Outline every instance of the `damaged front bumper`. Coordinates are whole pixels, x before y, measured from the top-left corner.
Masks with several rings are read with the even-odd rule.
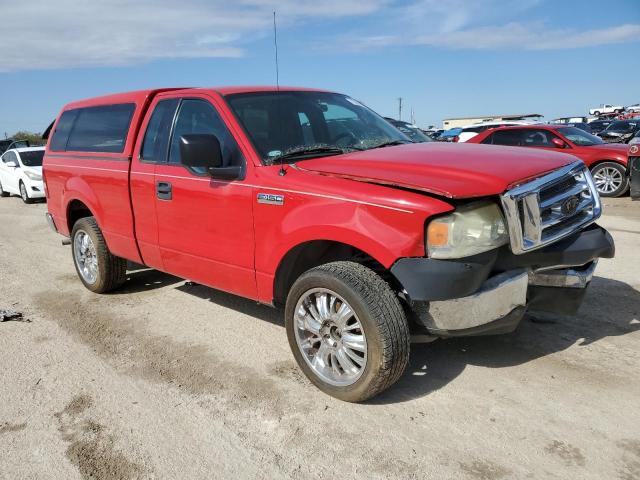
[[[392,267],[392,272],[403,286],[418,323],[431,334],[444,337],[499,334],[513,331],[527,311],[539,311],[551,313],[573,314],[578,310],[595,270],[598,258],[612,258],[615,251],[612,237],[601,227],[594,226],[562,241],[533,252],[516,256],[506,249],[501,249],[465,259],[448,261],[423,258],[402,259]]]

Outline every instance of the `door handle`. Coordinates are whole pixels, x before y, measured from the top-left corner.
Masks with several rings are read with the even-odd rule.
[[[156,186],[157,198],[163,200],[172,200],[172,187],[171,183],[167,182],[157,182]]]

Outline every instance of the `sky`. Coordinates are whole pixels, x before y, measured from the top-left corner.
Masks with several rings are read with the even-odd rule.
[[[509,113],[540,113],[548,120],[561,116],[585,115],[588,108],[604,103],[627,105],[640,102],[640,0],[232,0],[54,0],[0,0],[0,10],[5,20],[0,38],[0,137],[20,130],[43,131],[69,101],[123,91],[170,86],[275,85],[273,11],[277,11],[280,84],[321,88],[346,93],[384,115],[398,118],[398,97],[403,97],[403,120],[408,120],[412,109],[418,126],[441,125],[442,118]]]

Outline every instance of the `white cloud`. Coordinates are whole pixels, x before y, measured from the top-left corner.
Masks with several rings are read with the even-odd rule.
[[[589,47],[640,40],[640,24],[628,24],[608,28],[579,31],[567,29],[550,29],[537,25],[526,25],[518,23],[510,23],[503,26],[493,27],[482,27],[456,31],[441,35],[424,35],[416,38],[410,43],[458,49],[513,49],[536,50],[565,49]]]
[[[116,66],[167,58],[239,57],[244,54],[244,44],[251,39],[268,32],[272,24],[272,12],[275,8],[283,25],[309,18],[332,18],[368,14],[378,9],[384,1],[333,0],[323,1],[299,0],[241,0],[237,1],[211,0],[98,0],[10,0],[2,5],[3,30],[0,41],[3,60],[0,64],[0,71],[97,66]]]
[[[396,11],[387,17],[381,29],[384,34],[369,35],[365,32],[352,32],[336,42],[356,51],[382,48],[392,46],[420,45],[454,49],[506,49],[537,50],[578,48],[636,41],[640,40],[640,24],[626,24],[594,29],[555,28],[541,22],[523,20],[531,17],[531,10],[541,5],[542,0],[414,0],[410,3],[397,6]]]
[[[456,49],[559,49],[587,47],[640,40],[640,24],[629,24],[584,31],[552,28],[544,24],[513,20],[527,18],[529,11],[543,0],[321,0],[0,0],[3,24],[0,46],[2,57],[0,71],[127,65],[170,58],[242,57],[253,41],[271,34],[273,9],[277,9],[279,25],[283,28],[306,22],[332,22],[344,18],[354,18],[348,34],[336,37],[334,29],[326,29],[328,35],[304,38],[308,45],[322,45],[321,49],[334,51],[376,49],[397,45],[419,45]]]

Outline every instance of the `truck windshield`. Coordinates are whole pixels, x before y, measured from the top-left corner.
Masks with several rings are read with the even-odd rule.
[[[351,151],[375,148],[402,143],[411,143],[410,139],[364,105],[346,96],[333,93],[309,91],[282,91],[278,92],[257,92],[227,95],[226,100],[266,164],[271,164],[280,158],[289,160],[339,154]]]

